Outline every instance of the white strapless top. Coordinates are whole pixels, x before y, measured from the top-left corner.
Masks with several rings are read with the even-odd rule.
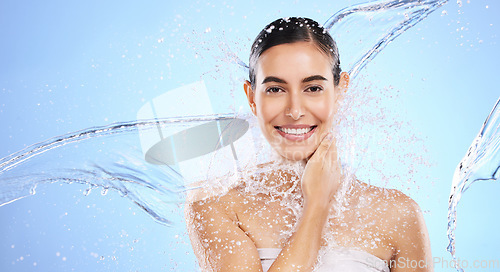
[[[390,272],[386,262],[379,258],[366,252],[349,248],[332,248],[323,253],[320,257],[320,262],[314,271],[321,272],[333,271],[352,272]],[[268,271],[270,267],[281,251],[279,248],[259,248],[258,251],[264,272]]]

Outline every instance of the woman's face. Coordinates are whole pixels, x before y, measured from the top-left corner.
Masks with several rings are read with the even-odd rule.
[[[338,106],[338,100],[342,91],[335,87],[330,59],[311,42],[297,42],[274,46],[262,53],[256,65],[256,75],[255,90],[252,90],[249,82],[245,82],[245,91],[254,114],[258,119],[259,126],[268,141],[278,153],[288,159],[297,161],[309,158],[314,152],[323,138],[332,128],[335,113]],[[339,85],[347,87],[348,75],[343,74]]]

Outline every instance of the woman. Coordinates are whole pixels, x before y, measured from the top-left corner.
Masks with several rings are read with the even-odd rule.
[[[336,45],[330,35],[315,21],[305,18],[286,18],[276,20],[264,28],[253,43],[250,58],[250,81],[245,81],[244,88],[251,109],[258,121],[261,131],[274,150],[286,160],[306,163],[301,177],[291,171],[276,169],[251,178],[222,196],[214,197],[188,204],[187,211],[188,228],[193,247],[203,271],[336,271],[432,271],[430,245],[424,221],[418,205],[411,199],[397,190],[384,189],[368,185],[353,179],[348,173],[344,173],[337,158],[336,141],[332,133],[338,106],[349,83],[349,74],[340,72],[340,63]],[[277,192],[287,192],[298,196],[301,213],[295,213],[287,206],[290,199],[286,194],[250,193],[244,188],[253,182],[273,185]]]

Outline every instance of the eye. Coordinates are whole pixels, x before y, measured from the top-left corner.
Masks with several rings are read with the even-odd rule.
[[[281,88],[277,87],[271,87],[267,89],[266,88],[266,93],[273,93],[271,94],[283,92],[283,90]]]
[[[308,88],[307,87],[307,91],[314,93],[319,92],[323,90],[323,88],[319,86],[312,86]]]

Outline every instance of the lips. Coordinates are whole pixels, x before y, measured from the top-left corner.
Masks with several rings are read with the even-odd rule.
[[[301,141],[305,140],[311,136],[314,133],[317,126],[303,125],[295,125],[291,126],[275,126],[276,131],[283,137],[289,140],[296,141]]]

